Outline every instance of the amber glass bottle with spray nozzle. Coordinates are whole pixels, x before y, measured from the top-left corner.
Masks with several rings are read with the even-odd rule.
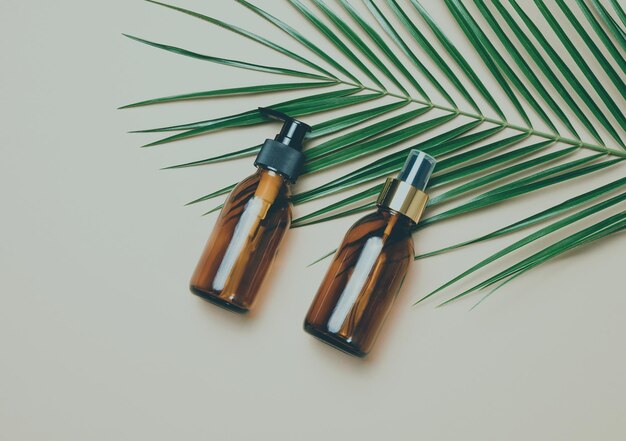
[[[354,355],[363,357],[369,352],[395,299],[414,256],[414,250],[411,229],[419,220],[428,200],[424,190],[436,163],[435,159],[418,150],[412,150],[397,178],[388,179],[377,201],[378,211],[364,217],[352,226],[338,249],[305,319],[304,328],[307,332],[339,349]]]
[[[284,124],[281,131],[273,140],[267,138],[256,159],[257,172],[239,183],[230,194],[224,205],[191,280],[190,288],[193,293],[209,301],[236,312],[245,313],[252,307],[260,287],[277,253],[278,248],[291,222],[291,206],[289,200],[289,185],[295,182],[301,171],[304,159],[301,149],[307,132],[311,130],[309,126],[282,113],[271,109],[259,108],[263,115],[283,120]]]

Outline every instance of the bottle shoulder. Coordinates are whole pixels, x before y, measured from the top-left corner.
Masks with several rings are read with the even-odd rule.
[[[258,173],[253,173],[243,179],[238,183],[234,187],[229,196],[231,199],[237,196],[244,197],[248,196],[251,197],[254,193],[260,181],[261,177]]]
[[[378,210],[363,217],[354,223],[347,234],[352,241],[365,240],[371,237],[382,237],[387,243],[394,243],[405,242],[412,247],[413,242],[411,228],[412,225],[410,220],[404,216],[394,213],[382,210]]]
[[[355,222],[352,227],[353,228],[365,225],[373,229],[390,228],[397,234],[402,234],[411,235],[412,222],[407,217],[397,213],[380,209],[365,216],[364,216]]]

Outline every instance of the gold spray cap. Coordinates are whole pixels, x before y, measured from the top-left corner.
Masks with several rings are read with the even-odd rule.
[[[411,150],[407,158],[403,167],[396,178],[388,178],[382,191],[377,201],[378,206],[385,207],[404,215],[408,217],[416,223],[418,222],[420,218],[428,200],[428,196],[424,191],[436,164],[436,160],[428,154],[418,150]]]

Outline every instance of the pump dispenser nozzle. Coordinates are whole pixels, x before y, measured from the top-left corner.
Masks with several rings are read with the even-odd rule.
[[[429,197],[424,193],[429,179],[436,165],[436,160],[428,154],[418,150],[411,150],[404,164],[397,177],[387,179],[386,183],[377,201],[377,205],[391,209],[408,217],[416,223],[418,222],[425,207]]]
[[[286,177],[290,182],[295,182],[301,171],[304,161],[304,155],[301,153],[302,145],[306,136],[307,132],[311,131],[311,127],[301,121],[297,120],[282,112],[272,109],[259,107],[260,113],[265,116],[284,121],[283,127],[273,140],[267,138],[256,159],[255,165],[264,167],[275,171]]]
[[[276,135],[275,140],[290,147],[298,150],[302,150],[302,144],[306,136],[307,132],[311,131],[311,127],[303,122],[293,118],[282,112],[269,108],[259,107],[259,111],[265,116],[284,121],[283,126],[279,134]]]

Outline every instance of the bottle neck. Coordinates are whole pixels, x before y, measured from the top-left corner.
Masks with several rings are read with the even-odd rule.
[[[269,167],[262,165],[257,165],[257,169],[256,174],[262,176],[267,176],[273,180],[280,180],[283,184],[288,186],[292,184],[292,183],[287,177],[273,169]]]
[[[269,203],[274,203],[282,194],[288,198],[289,192],[289,181],[283,176],[275,171],[261,167],[259,166],[256,174],[259,178],[259,179],[255,193],[255,197],[263,200]]]
[[[384,206],[378,206],[378,213],[396,225],[408,228],[414,227],[415,223],[411,218],[403,214],[388,207]]]

